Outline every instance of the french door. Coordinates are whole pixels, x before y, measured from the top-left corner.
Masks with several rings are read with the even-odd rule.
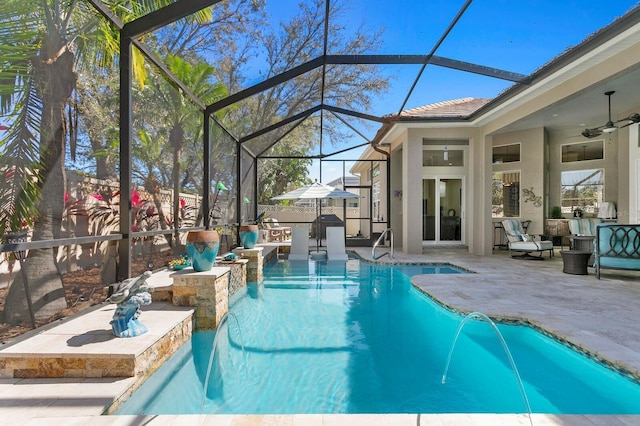
[[[437,243],[458,243],[463,242],[464,218],[463,204],[464,194],[464,180],[460,177],[436,177],[423,179],[423,241]]]

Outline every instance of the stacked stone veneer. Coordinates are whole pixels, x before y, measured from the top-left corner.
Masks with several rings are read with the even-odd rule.
[[[192,337],[192,318],[189,311],[184,311],[181,320],[158,338],[150,340],[147,336],[143,335],[131,339],[139,338],[141,343],[139,350],[123,351],[110,351],[111,345],[117,345],[118,338],[113,337],[107,329],[77,336],[87,340],[82,345],[70,345],[66,342],[74,337],[67,334],[56,332],[56,328],[0,351],[0,378],[62,378],[143,377],[151,374],[181,346]],[[108,305],[96,313],[89,314],[103,318],[107,321],[113,310]],[[142,312],[142,318],[163,315],[161,309],[154,312]],[[80,317],[74,321],[83,321]]]
[[[214,267],[209,271],[197,272],[190,268],[186,268],[171,275],[173,279],[173,304],[179,306],[196,306],[195,321],[195,330],[210,330],[215,329],[223,315],[228,311],[230,267]]]
[[[237,293],[241,288],[246,286],[247,278],[247,265],[249,261],[248,259],[239,258],[231,261],[223,261],[219,262],[221,266],[225,266],[230,268],[230,273],[228,289],[230,297]]]
[[[248,260],[247,266],[246,279],[247,282],[261,282],[263,277],[263,251],[264,247],[256,247],[251,249],[239,248],[234,249],[233,252],[237,255]]]

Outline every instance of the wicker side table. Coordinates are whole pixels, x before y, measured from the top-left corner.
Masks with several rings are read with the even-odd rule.
[[[571,250],[569,251],[560,251],[563,261],[563,272],[568,274],[581,275],[588,275],[587,268],[589,259],[592,253],[588,251],[583,251]]]

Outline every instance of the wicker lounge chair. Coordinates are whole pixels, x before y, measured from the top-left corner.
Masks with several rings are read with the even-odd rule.
[[[277,219],[269,218],[264,220],[264,226],[267,231],[267,235],[268,241],[283,241],[291,239],[292,232],[291,227],[284,227],[280,225]]]

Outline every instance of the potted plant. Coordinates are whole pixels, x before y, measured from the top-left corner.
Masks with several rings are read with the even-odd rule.
[[[562,211],[560,206],[554,206],[551,210],[551,218],[554,219],[558,219],[562,218]]]

